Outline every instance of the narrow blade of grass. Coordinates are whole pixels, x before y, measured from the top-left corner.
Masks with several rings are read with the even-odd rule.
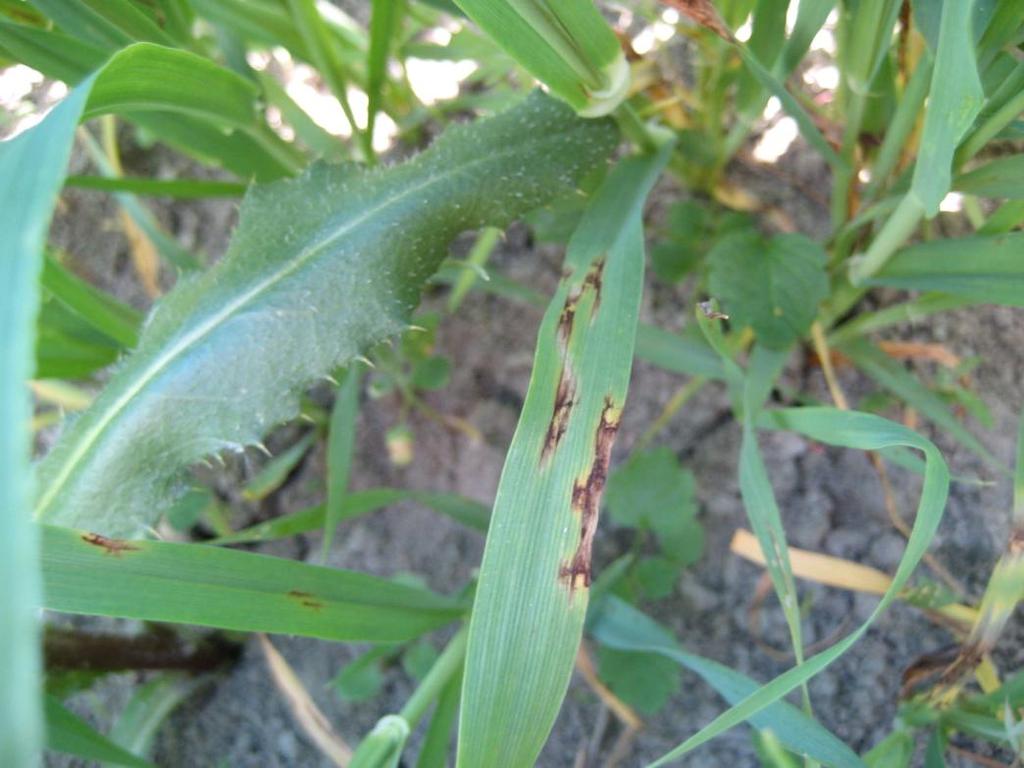
[[[154,768],[151,763],[133,754],[95,730],[84,721],[65,708],[61,702],[52,696],[46,696],[45,703],[48,749],[84,758],[90,761],[132,768]]]
[[[265,498],[280,487],[303,458],[316,439],[317,435],[316,431],[310,431],[287,449],[272,458],[246,485],[242,491],[242,497],[248,501],[258,501]]]
[[[377,113],[380,111],[384,87],[387,79],[387,68],[389,55],[399,31],[404,11],[405,0],[372,0],[372,8],[370,24],[370,41],[367,62],[367,93],[368,99],[366,132],[372,140]]]
[[[357,362],[349,366],[337,394],[330,420],[327,451],[327,499],[325,507],[324,530],[322,548],[322,559],[326,561],[337,525],[346,516],[343,504],[348,490],[349,477],[355,442],[356,424],[358,416],[359,396],[361,389],[361,364]]]
[[[175,708],[202,687],[212,682],[212,676],[194,676],[181,673],[162,673],[150,679],[135,691],[110,731],[110,740],[136,755],[148,755],[158,730]]]
[[[471,499],[450,493],[382,488],[347,493],[342,500],[339,523],[402,501],[415,501],[451,518],[467,527],[482,532],[486,532],[490,513],[489,507]],[[248,543],[280,539],[323,528],[326,514],[325,505],[319,504],[210,540],[209,544],[222,545]]]
[[[567,275],[550,303],[539,332],[531,382],[517,431],[509,450],[497,494],[472,615],[461,708],[457,765],[469,768],[533,766],[552,726],[569,681],[581,634],[591,579],[590,556],[612,445],[626,395],[642,284],[644,253],[641,215],[644,200],[668,157],[669,147],[654,155],[625,160],[613,170],[594,197],[570,243],[566,258]]]
[[[1002,468],[1001,464],[984,445],[961,424],[942,400],[899,364],[867,341],[859,340],[843,345],[839,350],[851,359],[855,365],[880,385],[891,392],[939,426],[977,455],[996,467]]]
[[[926,471],[913,529],[890,587],[864,623],[836,644],[794,667],[745,697],[703,729],[651,764],[655,766],[664,765],[679,758],[768,707],[821,671],[851,648],[897,596],[924,555],[941,519],[948,493],[949,477],[947,466],[937,448],[929,441],[905,427],[873,415],[829,408],[802,408],[763,412],[759,419],[759,426],[791,430],[823,443],[868,451],[875,451],[894,446],[904,446],[923,452],[926,462]]]
[[[38,649],[39,559],[36,531],[28,514],[33,494],[30,464],[32,410],[26,384],[33,377],[36,316],[39,310],[39,275],[42,267],[44,243],[55,203],[66,171],[75,128],[89,93],[88,86],[75,91],[39,125],[0,146],[0,178],[6,179],[0,190],[0,231],[7,233],[0,241],[0,450],[0,582],[7,586],[0,593],[0,611],[5,625],[0,634],[0,765],[21,768],[37,764],[42,737],[40,662]]]
[[[731,704],[736,704],[759,689],[757,682],[719,663],[685,651],[676,641],[670,632],[643,613],[619,598],[608,595],[594,610],[588,621],[588,632],[604,646],[623,651],[658,654],[674,661],[694,672]],[[762,729],[770,729],[789,749],[837,768],[862,768],[863,763],[855,752],[811,717],[785,701],[777,701],[749,718],[752,726]]]
[[[67,529],[41,525],[45,608],[66,612],[190,624],[237,630],[292,634],[348,642],[402,642],[450,622],[463,611],[455,601],[430,592],[359,573],[324,568],[286,560],[203,545],[113,539]]]
[[[68,177],[65,181],[65,186],[111,192],[128,192],[139,195],[180,199],[195,199],[219,197],[241,197],[248,186],[242,183],[200,179],[158,179],[122,177],[112,178],[101,176],[77,175]]]

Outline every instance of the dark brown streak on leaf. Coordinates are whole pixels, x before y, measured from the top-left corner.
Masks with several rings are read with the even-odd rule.
[[[597,528],[600,503],[607,479],[612,448],[619,424],[619,413],[610,397],[606,397],[595,439],[594,458],[586,477],[576,482],[572,494],[572,509],[580,516],[580,541],[570,562],[560,567],[559,578],[568,585],[571,596],[580,585],[589,588],[592,578],[592,547]]]
[[[569,419],[575,400],[575,381],[563,358],[563,365],[560,375],[556,393],[554,408],[543,445],[541,458],[542,462],[548,459],[558,445],[567,430]]]
[[[321,610],[324,606],[324,603],[318,600],[310,593],[298,590],[290,590],[286,596],[295,600],[305,607],[317,611]]]
[[[586,275],[580,289],[580,295],[589,288],[593,290],[595,294],[591,312],[591,319],[592,321],[600,305],[602,288],[603,272],[605,261],[603,257],[593,263]]]
[[[97,533],[86,533],[81,535],[81,539],[88,544],[98,547],[104,550],[106,555],[119,556],[124,552],[139,551],[139,547],[127,541],[119,539],[112,539]]]
[[[594,291],[594,299],[591,309],[591,321],[594,316],[600,303],[604,262],[603,258],[593,263],[580,285],[569,292],[559,316],[556,332],[556,338],[560,348],[562,364],[551,418],[541,450],[541,463],[550,458],[567,430],[571,412],[575,402],[576,384],[569,360],[569,346],[575,321],[579,300],[588,289]]]

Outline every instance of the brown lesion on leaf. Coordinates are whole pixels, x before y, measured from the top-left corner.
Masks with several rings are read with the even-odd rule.
[[[287,594],[288,597],[296,601],[301,605],[314,611],[318,611],[324,607],[324,603],[316,598],[312,593],[299,590],[290,590]]]
[[[550,457],[558,445],[567,430],[570,416],[575,402],[576,391],[575,382],[571,372],[563,365],[556,390],[556,395],[552,415],[542,448],[541,460],[543,461]]]
[[[592,580],[592,547],[597,528],[600,503],[606,483],[610,462],[611,451],[619,424],[620,412],[610,396],[606,396],[595,438],[594,458],[586,475],[576,481],[572,494],[572,509],[580,518],[580,540],[570,561],[560,566],[559,579],[568,586],[571,595],[579,587],[589,588]]]
[[[81,539],[86,543],[104,550],[105,554],[117,557],[126,552],[137,551],[141,548],[125,540],[109,538],[97,533],[86,533],[81,535]]]
[[[563,347],[563,353],[568,347],[579,302],[587,290],[593,291],[594,297],[590,315],[593,318],[600,304],[603,281],[603,270],[606,262],[603,257],[596,260],[589,268],[581,283],[569,291],[559,318],[557,330],[557,336]]]

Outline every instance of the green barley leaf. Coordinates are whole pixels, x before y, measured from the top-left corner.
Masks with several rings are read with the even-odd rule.
[[[460,719],[457,765],[466,768],[526,768],[533,766],[555,720],[569,681],[582,630],[591,579],[591,549],[612,446],[628,385],[642,284],[644,255],[641,214],[644,200],[668,157],[669,146],[656,155],[627,159],[614,169],[596,193],[570,243],[566,257],[567,274],[550,303],[540,328],[529,390],[499,484],[471,619]]]
[[[91,764],[102,762],[108,765],[125,766],[132,768],[153,768],[151,763],[133,754],[97,731],[83,720],[65,708],[61,702],[51,696],[47,696],[45,702],[47,733],[47,748],[55,751],[87,759]]]
[[[51,526],[41,526],[44,607],[62,612],[198,625],[234,630],[292,634],[346,642],[396,643],[409,640],[456,619],[464,609],[456,601],[428,591],[360,573],[314,566],[289,560],[205,545],[117,539]]]
[[[974,0],[962,0],[958,2],[943,3],[934,70],[922,135],[910,194],[918,199],[929,217],[935,215],[950,186],[953,155],[958,143],[972,125],[985,100],[975,58],[971,23]]]
[[[0,145],[0,177],[6,181],[0,188],[0,230],[7,234],[0,239],[0,454],[0,578],[7,586],[0,595],[0,615],[4,616],[0,640],[0,765],[18,768],[35,765],[42,737],[42,706],[39,700],[40,664],[38,644],[39,564],[36,533],[27,516],[33,494],[30,465],[32,409],[25,383],[33,377],[36,315],[39,310],[39,275],[42,268],[45,238],[70,155],[74,131],[88,95],[88,87],[75,90],[37,126]]]
[[[1024,259],[1020,258],[1024,250],[1024,233],[1012,232],[991,236],[980,236],[958,239],[942,239],[914,245],[900,251],[868,283],[914,290],[938,291],[982,303],[1024,307]]]
[[[445,257],[445,246],[458,232],[487,224],[500,225],[571,187],[587,169],[605,160],[618,134],[608,121],[582,121],[560,103],[537,93],[506,113],[469,126],[452,128],[429,150],[407,163],[379,171],[317,164],[299,179],[252,186],[243,203],[238,227],[227,255],[211,270],[184,280],[155,308],[134,354],[125,360],[91,408],[72,424],[40,466],[40,492],[35,515],[42,520],[119,536],[137,535],[156,520],[175,495],[183,467],[223,450],[237,451],[258,440],[272,427],[294,416],[302,389],[375,344],[404,330],[423,284]]]
[[[597,604],[588,620],[588,632],[605,647],[635,654],[657,654],[691,670],[713,688],[732,705],[758,689],[758,683],[744,675],[714,661],[685,651],[668,630],[631,605],[616,597],[610,596]],[[765,707],[763,711],[750,717],[750,723],[757,728],[771,729],[784,745],[798,753],[804,754],[834,768],[862,768],[862,762],[851,749],[808,715],[784,700]]]
[[[905,551],[889,588],[865,622],[851,633],[830,647],[784,673],[769,683],[743,695],[741,700],[703,729],[654,762],[651,766],[661,766],[679,758],[745,720],[752,718],[824,669],[853,646],[899,594],[926,551],[939,525],[948,495],[949,477],[948,468],[939,451],[932,443],[906,427],[870,414],[816,407],[787,409],[763,412],[759,419],[759,426],[795,431],[820,442],[868,451],[876,451],[895,446],[910,447],[924,454],[926,465],[924,480],[914,524]]]

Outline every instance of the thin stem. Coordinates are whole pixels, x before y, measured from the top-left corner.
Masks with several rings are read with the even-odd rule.
[[[464,624],[452,638],[442,653],[400,711],[399,716],[409,724],[410,730],[416,727],[430,706],[440,695],[447,683],[458,671],[464,662],[468,633],[468,625]]]
[[[679,388],[673,395],[663,408],[661,412],[639,439],[636,444],[635,451],[644,448],[668,423],[682,407],[688,401],[708,382],[704,377],[697,376],[692,378]]]
[[[850,265],[850,281],[856,285],[861,283],[882,269],[898,248],[906,242],[924,216],[924,207],[914,193],[908,193],[902,200],[873,241],[867,252],[862,256],[853,258]]]

